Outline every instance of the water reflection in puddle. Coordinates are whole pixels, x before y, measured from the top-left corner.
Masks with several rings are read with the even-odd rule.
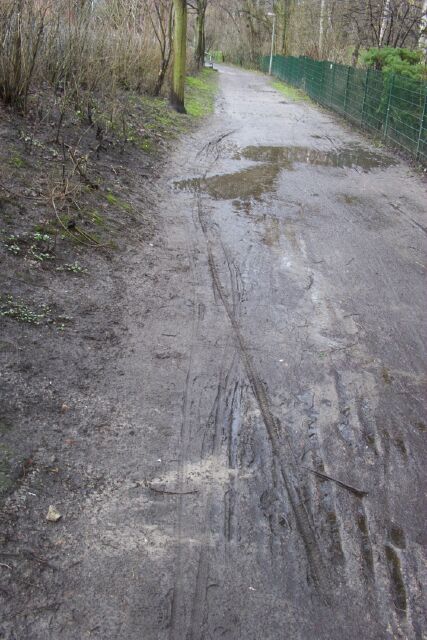
[[[382,168],[397,164],[396,160],[380,153],[366,149],[357,145],[352,145],[341,149],[327,151],[304,147],[293,146],[289,147],[269,146],[248,146],[236,155],[236,159],[243,158],[256,161],[278,163],[284,168],[291,168],[296,162],[318,166],[328,166],[342,168],[360,168],[365,171],[377,168]]]
[[[364,172],[397,164],[397,161],[390,157],[364,148],[357,145],[353,145],[341,149],[324,151],[307,147],[257,146],[249,146],[236,153],[233,159],[238,160],[242,159],[254,161],[260,164],[232,173],[217,175],[202,179],[197,178],[180,181],[175,183],[176,188],[188,191],[204,191],[216,200],[238,200],[242,202],[261,199],[263,194],[273,192],[279,173],[284,170],[292,171],[296,164],[306,164],[323,167],[362,169]]]
[[[219,200],[233,200],[237,199],[246,200],[254,199],[259,200],[264,193],[272,191],[277,177],[281,169],[280,165],[274,164],[262,164],[247,168],[241,171],[233,173],[221,175],[217,175],[203,179],[198,178],[180,181],[175,183],[175,186],[182,190],[191,191],[196,191],[201,190],[208,193],[213,198]]]

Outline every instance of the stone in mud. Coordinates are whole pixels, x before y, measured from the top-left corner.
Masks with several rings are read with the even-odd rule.
[[[57,510],[54,506],[50,505],[46,516],[46,520],[50,522],[58,522],[61,518],[62,516]]]

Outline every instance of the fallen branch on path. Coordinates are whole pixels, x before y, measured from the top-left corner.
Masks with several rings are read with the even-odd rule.
[[[353,493],[354,494],[359,497],[364,497],[368,495],[368,492],[360,490],[344,482],[321,472],[315,470],[309,467],[302,465],[304,469],[305,469],[314,474],[324,479],[332,481]]]
[[[162,489],[155,487],[150,483],[146,481],[146,486],[153,491],[160,494],[171,495],[188,495],[198,493],[197,489],[185,491],[171,491]]]

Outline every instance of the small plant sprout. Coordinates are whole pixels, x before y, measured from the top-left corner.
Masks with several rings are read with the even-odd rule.
[[[30,308],[24,301],[15,299],[11,294],[4,296],[0,296],[0,316],[12,318],[24,323],[36,325],[40,325],[42,321],[48,318],[51,311],[48,305],[42,305],[38,311]]]
[[[21,247],[19,244],[20,237],[17,235],[12,234],[7,237],[5,244],[6,248],[15,255],[19,255],[21,251]]]
[[[49,234],[43,232],[37,231],[33,233],[33,238],[35,242],[30,246],[29,253],[31,256],[40,262],[53,259],[54,257],[52,254],[50,246],[51,238]]]
[[[50,241],[51,239],[50,235],[43,233],[39,232],[35,232],[33,235],[33,237],[36,241],[41,242],[41,241],[46,242]]]
[[[67,263],[61,266],[57,267],[56,271],[66,271],[70,273],[76,274],[78,275],[85,274],[89,271],[85,268],[76,261],[73,263]]]

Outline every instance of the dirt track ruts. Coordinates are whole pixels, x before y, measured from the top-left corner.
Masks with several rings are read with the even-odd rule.
[[[220,91],[216,111],[203,128],[179,144],[158,187],[159,235],[145,255],[133,251],[126,269],[126,339],[120,364],[124,375],[113,381],[107,379],[102,394],[114,394],[116,410],[109,418],[120,437],[87,450],[91,463],[109,477],[103,489],[82,501],[80,516],[49,535],[72,539],[79,561],[62,584],[61,604],[50,616],[31,623],[31,639],[87,637],[134,640],[282,640],[423,639],[425,619],[425,408],[421,391],[425,382],[425,189],[419,176],[390,152],[377,149],[359,133],[308,103],[290,101],[270,88],[268,77],[227,67],[220,69]],[[166,493],[150,491],[149,482]]]

